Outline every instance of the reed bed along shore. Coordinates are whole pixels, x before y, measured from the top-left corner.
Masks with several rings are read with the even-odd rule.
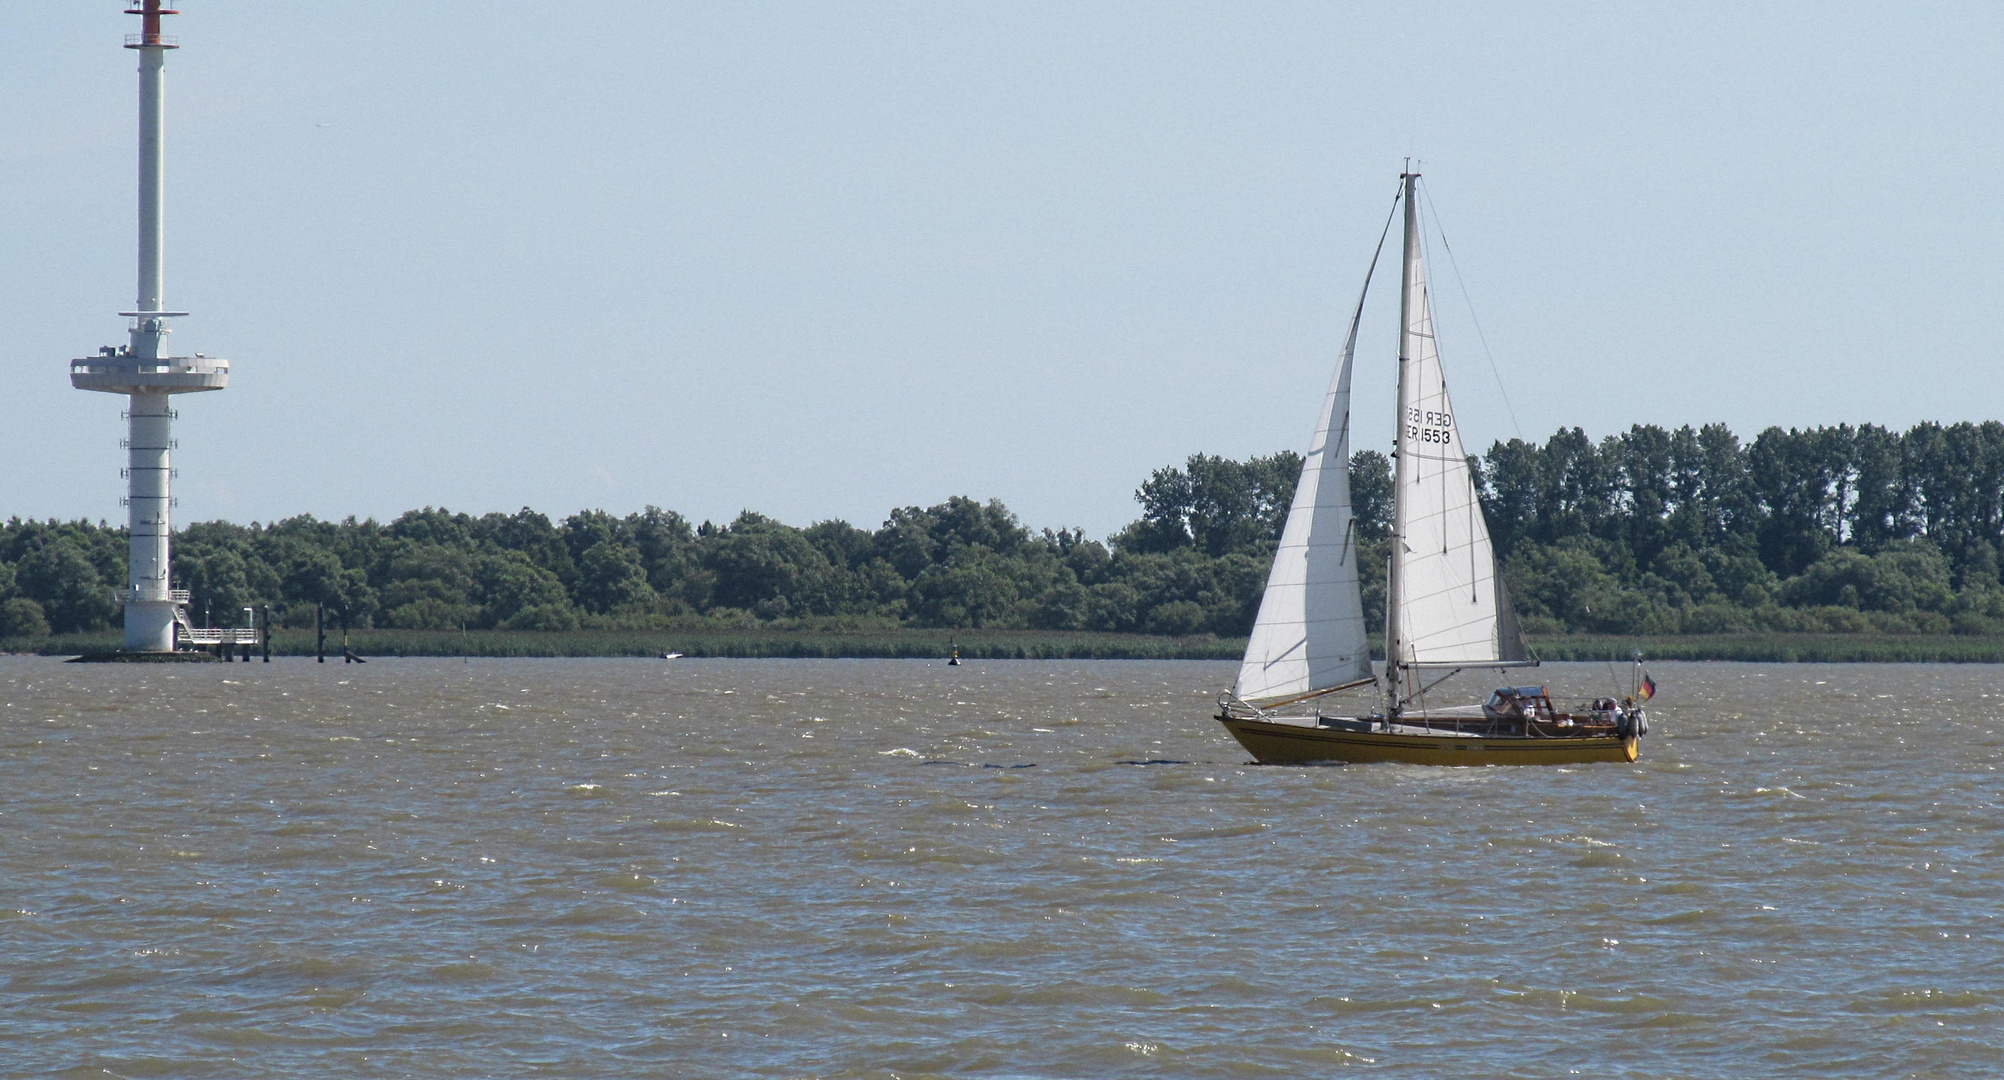
[[[955,648],[969,660],[1048,659],[1165,659],[1238,660],[1246,639],[1024,630],[939,631],[927,629],[770,629],[734,628],[647,631],[585,630],[571,632],[358,630],[349,634],[349,647],[363,657],[657,657],[670,652],[692,657],[945,659]],[[1676,636],[1554,635],[1529,638],[1534,654],[1547,661],[1624,660],[1639,650],[1647,659],[1838,663],[1867,662],[2004,663],[2004,636],[1748,633]],[[111,633],[28,639],[0,639],[0,652],[63,656],[116,650],[121,636]],[[288,629],[274,633],[274,656],[312,656],[316,650],[313,632]],[[339,632],[327,635],[328,656],[341,657]]]
[[[1530,639],[1531,648],[1541,659],[1555,661],[1590,661],[1627,658],[1638,650],[1649,659],[1708,661],[1850,663],[2004,663],[2004,637],[1989,635],[1809,634],[1745,633],[1713,635],[1667,636],[1559,635]]]
[[[966,659],[1239,659],[1245,639],[1017,630],[946,631],[887,629],[852,631],[732,628],[715,630],[607,631],[584,630],[571,632],[359,630],[349,633],[349,646],[359,656],[510,657],[657,657],[671,652],[690,657],[944,659],[956,650]],[[116,633],[26,641],[0,639],[0,651],[71,655],[116,649],[120,639]],[[279,630],[272,636],[274,656],[310,656],[316,653],[313,631]],[[341,656],[341,634],[328,634],[326,654],[337,659]]]

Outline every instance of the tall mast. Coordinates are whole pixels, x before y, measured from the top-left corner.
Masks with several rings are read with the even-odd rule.
[[[161,33],[161,16],[176,13],[162,8],[158,0],[145,0],[133,6],[143,19],[142,34],[128,40],[127,47],[139,52],[140,66],[138,246],[138,285],[135,311],[141,314],[141,324],[134,335],[135,353],[149,357],[163,355],[164,319],[145,319],[145,315],[163,313],[164,241],[164,101],[163,72],[165,51],[179,47],[175,39]]]
[[[1413,317],[1416,306],[1417,270],[1419,255],[1419,230],[1415,196],[1418,173],[1402,172],[1404,209],[1404,235],[1398,360],[1399,364],[1395,432],[1394,509],[1386,600],[1386,718],[1395,721],[1401,705],[1402,661],[1406,649],[1400,617],[1406,524],[1409,457],[1407,450],[1408,427],[1417,424],[1418,418],[1404,416],[1407,384],[1413,357],[1417,353]]]

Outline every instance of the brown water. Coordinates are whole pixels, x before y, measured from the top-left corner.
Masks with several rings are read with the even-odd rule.
[[[0,1074],[73,1076],[1295,1077],[1354,1068],[1401,1076],[1975,1076],[2004,1074],[2004,949],[2000,949],[2004,668],[1655,664],[1661,690],[1640,764],[1568,768],[1252,767],[1209,715],[1231,665],[1195,663],[379,660],[366,665],[88,666],[0,657]],[[1561,694],[1608,693],[1604,665],[1549,665],[1539,676]]]

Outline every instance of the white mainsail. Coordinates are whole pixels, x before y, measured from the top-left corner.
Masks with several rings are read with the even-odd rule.
[[[1417,241],[1416,213],[1408,186],[1405,325],[1403,334],[1398,461],[1391,604],[1397,605],[1394,624],[1399,665],[1478,664],[1522,660],[1526,656],[1497,573],[1492,546],[1449,397],[1435,340],[1423,260]]]
[[[1362,295],[1307,455],[1234,690],[1242,700],[1261,702],[1312,693],[1373,678],[1357,568],[1355,527],[1349,490],[1349,405],[1352,364],[1363,301]]]

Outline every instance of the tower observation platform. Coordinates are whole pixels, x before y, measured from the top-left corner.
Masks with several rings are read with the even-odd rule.
[[[161,33],[161,17],[178,13],[156,0],[132,0],[128,13],[143,17],[142,34],[126,36],[126,47],[139,53],[138,295],[134,310],[119,313],[130,320],[127,344],[100,348],[97,355],[70,361],[70,377],[74,388],[126,395],[129,552],[129,581],[121,597],[124,607],[124,652],[172,653],[179,643],[197,640],[183,610],[189,594],[173,587],[170,558],[172,494],[172,395],[225,389],[230,375],[230,361],[202,356],[172,356],[168,343],[171,319],[188,313],[167,310],[163,302],[164,240],[164,56],[179,40]]]

